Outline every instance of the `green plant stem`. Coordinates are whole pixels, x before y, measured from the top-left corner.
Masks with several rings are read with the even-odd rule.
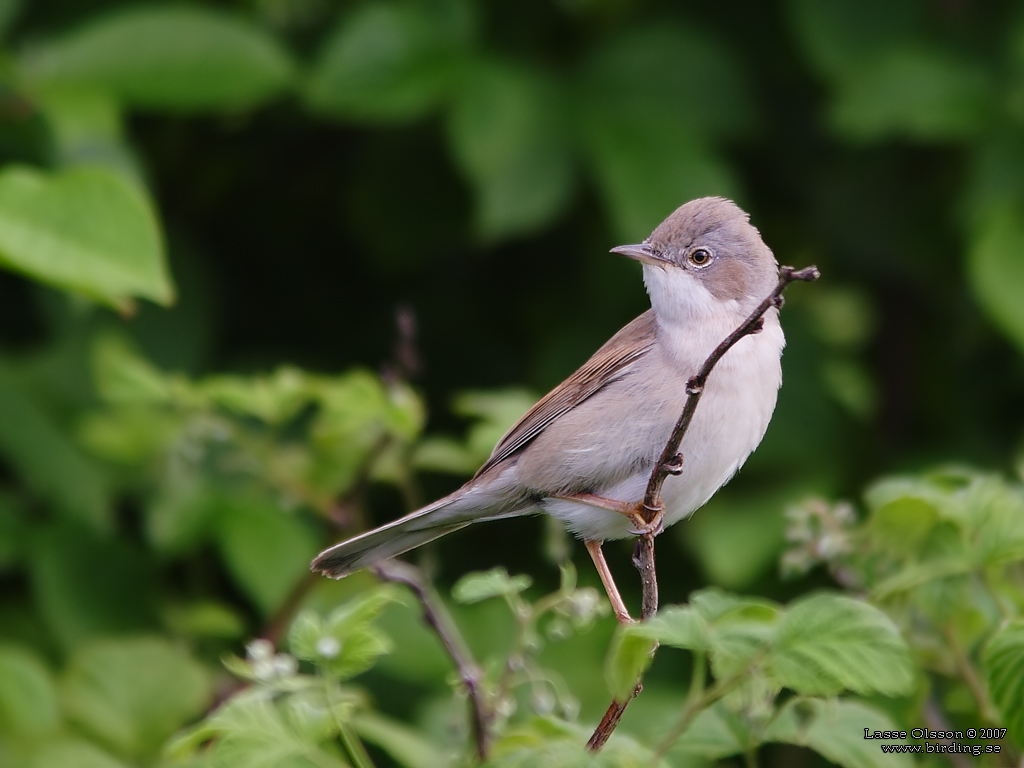
[[[757,752],[756,748],[752,748],[745,751],[744,756],[744,760],[746,768],[757,768],[758,765]]]
[[[978,707],[980,716],[985,720],[993,724],[999,724],[999,718],[990,702],[986,689],[969,659],[954,630],[950,625],[943,626],[943,632],[953,652],[955,661],[958,671],[974,697]]]
[[[706,683],[706,669],[707,665],[706,652],[702,651],[695,651],[693,655],[693,667],[690,686],[687,698],[688,702],[697,698],[703,695]]]
[[[1007,620],[1013,618],[1013,613],[1004,603],[994,585],[992,579],[990,569],[983,567],[980,571],[981,580],[993,601],[1003,620]]]
[[[338,716],[335,697],[337,685],[337,680],[325,677],[323,681],[329,709],[339,732],[339,736],[345,749],[352,761],[354,768],[375,768],[371,758],[356,735],[352,732],[347,723]]]
[[[737,674],[718,683],[698,695],[689,695],[680,720],[658,747],[655,757],[656,761],[662,759],[678,738],[682,736],[699,713],[722,698],[739,685],[748,674],[748,669],[744,669],[742,673]]]
[[[343,724],[339,723],[339,729],[340,736],[345,748],[351,759],[355,768],[375,768],[373,762],[359,738],[352,731],[347,724]]]

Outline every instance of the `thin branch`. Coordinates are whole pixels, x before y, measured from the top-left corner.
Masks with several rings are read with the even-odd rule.
[[[653,525],[663,511],[661,491],[667,477],[680,472],[684,458],[679,452],[679,448],[689,427],[710,373],[725,354],[742,338],[758,333],[763,328],[763,316],[772,307],[782,307],[782,294],[789,284],[796,281],[812,282],[820,277],[820,271],[813,266],[798,270],[784,265],[780,270],[778,284],[742,324],[717,346],[698,371],[687,383],[687,398],[684,408],[662,453],[650,476],[643,500],[636,505],[636,513],[652,530],[645,531],[638,540],[632,561],[640,573],[642,588],[642,619],[646,620],[657,612],[659,599],[654,550],[654,539],[661,527]],[[613,700],[587,744],[589,750],[595,752],[601,749],[617,726],[630,701],[638,695],[642,688],[642,682],[638,681],[630,697],[623,701]],[[700,710],[688,705],[689,717],[693,717]],[[684,718],[682,729],[688,725],[688,719]]]
[[[467,693],[472,711],[472,729],[478,756],[482,763],[487,760],[489,749],[489,727],[493,714],[487,705],[481,686],[482,673],[443,605],[436,596],[419,569],[407,563],[395,560],[388,560],[373,566],[372,570],[380,580],[401,584],[409,588],[420,602],[425,622],[434,629],[455,665]]]
[[[661,489],[667,477],[677,471],[683,460],[678,451],[704,390],[705,385],[712,370],[731,347],[744,337],[758,333],[763,326],[763,316],[772,307],[778,308],[782,307],[782,293],[789,284],[795,281],[811,282],[820,278],[820,271],[813,265],[800,270],[784,265],[780,270],[778,284],[769,296],[765,298],[749,317],[718,346],[705,361],[698,373],[688,381],[686,390],[688,395],[684,409],[660,458],[651,475],[644,497],[644,512],[649,512],[648,521],[652,521],[661,507]]]

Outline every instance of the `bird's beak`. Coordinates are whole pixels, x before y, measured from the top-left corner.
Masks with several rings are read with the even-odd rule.
[[[610,250],[611,253],[616,253],[641,262],[646,264],[665,266],[666,260],[654,252],[650,245],[646,243],[635,244],[619,246]]]

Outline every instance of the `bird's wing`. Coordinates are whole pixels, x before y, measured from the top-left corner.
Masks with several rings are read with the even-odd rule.
[[[533,406],[499,441],[487,462],[475,473],[477,477],[516,453],[527,445],[558,417],[581,403],[607,385],[625,376],[652,348],[655,338],[655,320],[653,310],[648,310],[624,327],[607,342],[577,371]]]

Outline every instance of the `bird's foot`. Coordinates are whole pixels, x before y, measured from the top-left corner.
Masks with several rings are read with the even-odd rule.
[[[637,512],[635,509],[630,515],[630,519],[633,523],[635,527],[629,530],[629,533],[636,536],[658,536],[664,529],[664,508],[660,506],[655,509],[644,504],[641,506],[643,513]]]

